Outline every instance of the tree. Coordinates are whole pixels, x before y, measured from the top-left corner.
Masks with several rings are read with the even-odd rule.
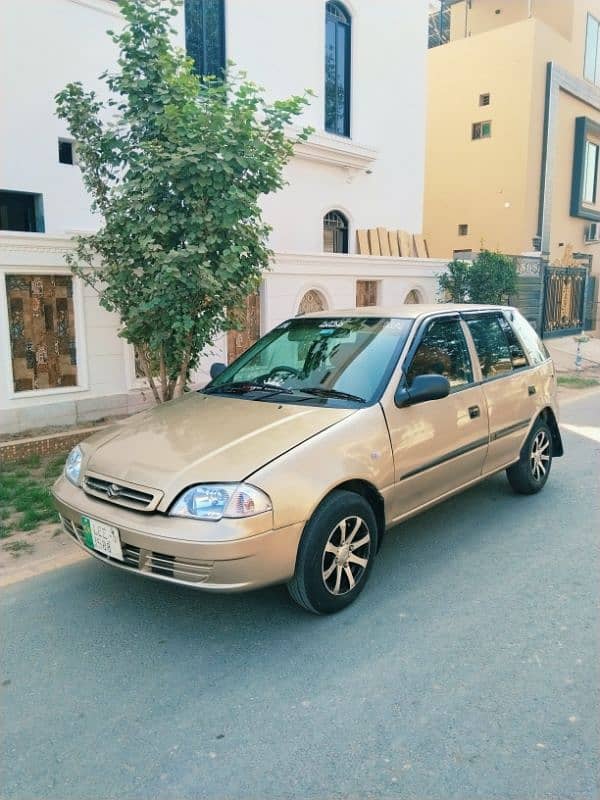
[[[487,250],[482,250],[475,259],[469,273],[469,295],[471,302],[476,303],[502,304],[508,302],[510,298],[516,291],[517,273],[514,261],[509,257],[500,253]]]
[[[447,299],[457,303],[462,303],[467,302],[469,287],[469,275],[470,265],[468,262],[460,260],[452,260],[447,267],[447,271],[439,276],[438,281],[439,286]]]
[[[461,303],[468,302],[475,303],[504,304],[516,293],[517,275],[516,268],[513,259],[500,253],[482,250],[472,263],[456,260],[449,263],[446,273],[439,276],[438,281],[439,287],[449,301]]]
[[[121,336],[135,346],[157,403],[182,394],[189,372],[218,333],[236,324],[231,312],[244,306],[247,295],[256,289],[272,255],[267,244],[270,228],[262,221],[259,197],[283,187],[282,169],[293,154],[294,142],[307,139],[312,130],[305,128],[293,139],[288,127],[309,102],[310,92],[271,103],[265,101],[263,91],[231,66],[223,78],[196,76],[191,59],[173,45],[171,22],[182,0],[118,0],[126,25],[119,33],[107,32],[120,50],[117,72],[100,76],[109,89],[109,99],[103,102],[94,91],[85,91],[81,83],[71,83],[56,95],[58,117],[66,120],[77,144],[78,163],[94,209],[104,217],[101,229],[93,235],[76,237],[76,250],[67,259],[72,271],[98,291],[100,305],[121,315]]]

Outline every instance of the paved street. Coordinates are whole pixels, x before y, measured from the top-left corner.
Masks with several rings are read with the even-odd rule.
[[[334,618],[317,618],[297,610],[282,587],[243,596],[210,596],[139,579],[88,560],[6,589],[2,592],[2,797],[95,800],[142,798],[362,798],[565,800],[598,797],[598,577],[600,393],[567,402],[563,408],[567,457],[555,462],[550,485],[534,498],[516,497],[501,475],[401,527],[386,539],[370,585],[356,604]]]

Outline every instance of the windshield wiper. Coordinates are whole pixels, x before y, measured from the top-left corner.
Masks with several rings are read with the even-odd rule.
[[[298,389],[303,393],[323,397],[328,397],[342,399],[362,403],[366,403],[365,399],[356,395],[337,390],[317,387],[313,387],[305,388],[303,387]]]
[[[255,383],[248,381],[234,381],[207,388],[202,391],[209,393],[215,393],[219,392],[230,393],[243,393],[255,391],[267,391],[270,393],[276,393],[293,394],[292,390],[275,384],[267,383]]]

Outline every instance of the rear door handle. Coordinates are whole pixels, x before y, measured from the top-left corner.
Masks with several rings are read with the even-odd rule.
[[[479,406],[472,406],[468,408],[470,418],[473,419],[480,417],[480,410]]]
[[[536,394],[536,387],[533,385],[529,385],[528,388],[528,395],[531,396]]]

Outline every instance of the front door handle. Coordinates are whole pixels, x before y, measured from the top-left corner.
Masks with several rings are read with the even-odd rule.
[[[528,388],[528,395],[531,396],[536,394],[536,387],[533,385],[529,385]]]
[[[470,418],[473,419],[480,417],[480,410],[479,406],[472,406],[468,408]]]

